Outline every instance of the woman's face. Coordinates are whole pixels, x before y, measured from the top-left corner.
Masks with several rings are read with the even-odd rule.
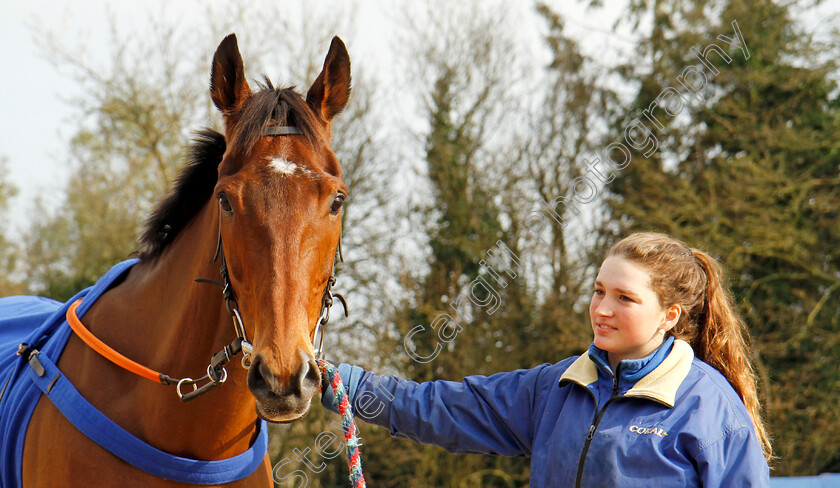
[[[660,306],[658,298],[651,287],[651,278],[647,269],[641,265],[624,258],[612,256],[603,262],[596,279],[589,310],[595,345],[599,348],[608,352],[610,363],[613,368],[623,359],[633,359],[645,357],[651,353],[662,343],[664,336],[660,331],[670,330],[676,323],[679,316],[679,307],[675,305],[664,309]]]

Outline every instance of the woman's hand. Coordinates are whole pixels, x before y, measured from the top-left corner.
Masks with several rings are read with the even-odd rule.
[[[351,406],[353,405],[359,382],[365,372],[361,367],[344,363],[339,363],[336,368],[338,374],[343,384]],[[338,406],[341,398],[336,398],[336,393],[330,384],[328,376],[322,373],[322,395],[321,402],[324,407],[335,413],[339,413]]]

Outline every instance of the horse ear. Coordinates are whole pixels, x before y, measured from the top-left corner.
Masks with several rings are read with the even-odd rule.
[[[217,108],[226,115],[238,109],[243,101],[250,95],[250,89],[245,78],[243,62],[239,50],[235,34],[230,34],[219,45],[214,55],[211,71],[210,90],[212,99]]]
[[[330,48],[326,57],[322,71],[308,91],[306,100],[308,104],[328,122],[344,108],[348,101],[351,88],[350,61],[348,53],[344,44],[338,36],[332,39]]]

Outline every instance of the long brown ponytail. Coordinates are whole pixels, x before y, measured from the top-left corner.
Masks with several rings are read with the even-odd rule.
[[[729,382],[741,398],[752,420],[766,458],[771,460],[772,452],[770,438],[763,423],[756,385],[757,376],[751,363],[748,345],[749,338],[746,325],[736,312],[731,295],[724,284],[722,268],[715,259],[702,251],[688,247],[683,243],[664,234],[652,233],[637,233],[629,236],[614,245],[606,255],[626,258],[645,266],[651,274],[651,287],[658,297],[661,306],[679,305],[682,311],[678,322],[671,331],[674,336],[689,343],[698,358],[717,369]]]

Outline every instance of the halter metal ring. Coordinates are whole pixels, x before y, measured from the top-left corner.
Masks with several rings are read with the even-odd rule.
[[[329,322],[331,304],[326,306],[326,303],[323,307],[322,305],[322,310],[321,314],[319,318],[319,326],[326,324]]]
[[[316,326],[315,331],[313,335],[313,342],[314,344],[314,339],[318,338],[318,346],[315,351],[316,359],[323,359],[323,352],[324,330],[324,326],[325,322],[319,322]]]
[[[207,370],[207,375],[211,380],[212,382],[216,383],[221,384],[225,382],[227,378],[227,372],[225,368],[221,368],[222,372],[221,380],[217,381],[213,380],[214,375],[212,374],[211,373],[212,369],[212,365],[208,365]],[[194,388],[195,390],[195,386],[194,384]]]
[[[242,367],[247,370],[251,367],[253,352],[253,346],[248,340],[243,340],[241,344],[241,349],[243,355],[241,361]]]
[[[231,311],[232,319],[234,323],[235,333],[236,331],[237,335],[243,339],[243,342],[247,342],[247,336],[245,332],[244,325],[240,314],[238,308],[234,307]]]
[[[196,391],[198,387],[195,382],[192,378],[184,378],[179,380],[176,386],[176,391],[179,399],[182,399],[184,395],[181,390],[183,384],[187,383],[193,387],[193,391]]]

